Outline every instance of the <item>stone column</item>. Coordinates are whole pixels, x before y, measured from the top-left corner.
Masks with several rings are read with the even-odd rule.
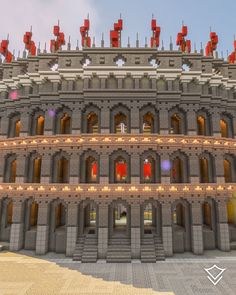
[[[187,118],[187,134],[191,136],[193,136],[197,134],[197,127],[196,112],[193,110],[188,110],[186,114]]]
[[[46,254],[48,250],[49,232],[49,220],[50,208],[50,204],[48,200],[44,199],[43,199],[38,202],[39,205],[38,212],[37,233],[36,236],[36,254],[38,255],[42,255]]]
[[[20,199],[16,198],[18,199],[13,199],[13,215],[11,228],[10,237],[10,251],[17,251],[23,248],[24,244],[24,206],[25,208],[24,200],[22,199]]]
[[[213,136],[217,137],[221,137],[220,124],[220,115],[218,111],[217,110],[213,110],[212,115],[212,126]]]
[[[215,162],[214,160],[215,165],[216,177],[216,182],[219,184],[223,184],[225,183],[224,172],[224,158],[222,154],[220,153],[218,153],[215,158]]]
[[[107,252],[108,246],[108,225],[109,227],[108,220],[108,215],[109,217],[108,210],[108,204],[104,202],[100,202],[98,208],[98,258],[101,259],[106,259]]]
[[[26,173],[28,170],[26,166],[26,156],[24,154],[20,154],[17,156],[16,173],[16,183],[24,183],[26,175]]]
[[[55,132],[53,132],[55,116],[56,116],[56,111],[54,107],[50,107],[49,105],[49,107],[45,112],[45,116],[44,133],[46,135],[51,135]]]
[[[78,213],[79,209],[78,204],[76,201],[69,201],[67,204],[67,233],[66,238],[67,236],[66,245],[66,256],[73,256],[73,255],[75,248],[77,239],[78,227]]]
[[[10,121],[8,117],[5,115],[1,117],[0,135],[0,138],[7,138],[8,134],[9,121]]]
[[[199,184],[200,180],[200,174],[199,159],[197,154],[192,154],[189,158],[189,170],[190,182],[194,184]]]
[[[101,109],[101,133],[104,134],[109,134],[110,132],[110,111],[108,107],[107,106],[103,106]]]
[[[200,255],[198,254],[203,254],[204,247],[203,246],[203,238],[202,219],[202,206],[200,201],[198,200],[193,200],[191,203],[191,211],[192,223],[191,227],[192,237],[192,252],[195,254]]]
[[[109,154],[107,153],[102,153],[100,156],[100,179],[99,177],[100,181],[100,185],[101,184],[107,185],[109,182]]]
[[[134,203],[136,204],[131,204],[131,255],[132,259],[140,259],[141,253],[140,254],[141,244],[141,238],[140,219],[140,204],[138,203]]]
[[[138,152],[139,151],[135,152],[131,155],[131,183],[132,185],[136,185],[140,183],[140,157],[138,153]]]
[[[169,113],[167,108],[161,107],[160,108],[159,114],[160,130],[160,134],[162,135],[169,134]]]
[[[134,106],[132,107],[131,108],[130,117],[131,115],[130,122],[131,132],[132,134],[136,134],[140,133],[140,126],[139,115],[139,111],[138,107]]]
[[[81,132],[81,119],[82,121],[81,114],[81,109],[73,109],[72,118],[72,134],[80,134]]]
[[[216,203],[216,216],[217,236],[217,244],[219,249],[223,251],[230,251],[230,246],[229,231],[228,222],[227,209],[226,200],[224,199],[218,199]]]
[[[29,129],[31,125],[31,117],[29,113],[24,111],[24,112],[21,113],[20,121],[21,123],[20,133],[20,137],[24,137],[28,135],[29,133]]]
[[[50,182],[51,170],[51,155],[45,154],[42,156],[41,173],[41,183],[46,184]]]
[[[172,220],[171,203],[168,201],[164,201],[166,202],[162,202],[162,237],[163,245],[166,257],[167,256],[173,256],[173,250],[172,231]]]
[[[79,159],[80,159],[79,155],[75,154],[72,154],[70,158],[70,162],[69,169],[70,169],[69,174],[69,183],[72,184],[77,184],[79,180]]]

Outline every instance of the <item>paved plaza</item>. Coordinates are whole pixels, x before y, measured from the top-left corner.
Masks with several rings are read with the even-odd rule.
[[[207,252],[204,256],[198,257],[188,253],[177,255],[164,261],[153,264],[140,263],[139,261],[134,261],[130,264],[108,264],[101,260],[96,264],[82,264],[71,260],[63,255],[55,254],[50,253],[41,257],[34,257],[32,251],[22,251],[18,253],[4,251],[0,253],[0,295],[16,295],[32,294],[36,295],[67,294],[74,295],[79,294],[88,295],[92,294],[101,295],[127,295],[131,294],[144,295],[164,294],[189,295],[193,294],[232,295],[236,295],[236,251],[228,253],[224,253],[219,251]],[[226,268],[221,281],[215,287],[207,278],[207,273],[203,270],[215,264],[222,268]]]

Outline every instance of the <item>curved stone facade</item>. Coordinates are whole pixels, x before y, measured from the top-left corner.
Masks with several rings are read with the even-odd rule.
[[[0,151],[0,241],[9,241],[11,250],[18,250],[22,248],[35,250],[37,255],[52,251],[72,256],[76,260],[95,261],[99,258],[109,261],[129,261],[133,258],[145,261],[155,261],[179,252],[191,251],[196,254],[202,254],[205,249],[220,249],[228,252],[236,246],[236,202],[232,192],[236,190],[236,66],[217,58],[205,57],[200,54],[186,54],[176,51],[159,51],[147,48],[129,48],[123,49],[93,48],[74,51],[60,51],[55,54],[43,54],[0,65]],[[123,67],[116,64],[118,59],[123,60]]]

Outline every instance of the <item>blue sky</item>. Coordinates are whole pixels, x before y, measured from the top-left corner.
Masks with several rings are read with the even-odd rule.
[[[91,23],[91,35],[95,36],[97,45],[100,45],[102,31],[105,35],[106,45],[109,45],[109,32],[121,12],[124,22],[124,29],[122,34],[123,46],[127,44],[128,35],[132,44],[135,44],[136,34],[139,31],[140,43],[144,45],[145,35],[149,39],[151,34],[150,27],[150,21],[153,13],[161,27],[161,38],[164,42],[165,48],[169,48],[169,40],[171,35],[175,43],[177,32],[181,30],[182,19],[189,29],[189,37],[199,50],[201,41],[204,47],[209,38],[209,30],[216,31],[219,36],[219,42],[218,49],[219,53],[223,50],[225,57],[227,48],[230,53],[233,49],[233,36],[236,32],[236,19],[235,15],[236,7],[236,0],[175,0],[107,0],[23,0],[19,1],[13,0],[0,0],[1,13],[0,24],[0,39],[5,38],[8,32],[10,35],[10,42],[9,49],[18,51],[23,49],[22,37],[25,31],[29,29],[31,24],[33,27],[33,39],[43,45],[46,40],[49,49],[49,40],[53,38],[52,31],[52,26],[57,23],[57,19],[60,19],[61,30],[65,32],[66,40],[70,34],[72,42],[72,48],[76,46],[76,39],[80,40],[79,27],[83,24],[83,19],[89,12]]]

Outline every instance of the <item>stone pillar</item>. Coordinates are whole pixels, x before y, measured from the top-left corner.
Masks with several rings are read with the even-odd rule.
[[[1,117],[0,135],[0,138],[7,138],[8,134],[9,121],[10,121],[8,117],[5,115]]]
[[[141,238],[140,219],[140,204],[138,203],[134,203],[136,204],[131,204],[131,255],[132,259],[140,259],[141,253],[140,254],[141,248]]]
[[[109,182],[109,154],[102,153],[100,156],[100,184],[102,184],[107,185]]]
[[[192,154],[189,158],[189,170],[190,182],[194,184],[199,184],[200,178],[200,174],[199,159],[197,154]]]
[[[24,112],[21,113],[20,121],[21,123],[20,133],[20,137],[24,137],[28,135],[29,133],[29,129],[31,125],[31,117],[29,113],[24,111]]]
[[[132,185],[136,185],[140,183],[140,157],[138,153],[138,152],[139,151],[135,152],[131,155],[131,183]]]
[[[212,113],[212,126],[213,136],[217,137],[221,137],[220,124],[220,115],[218,111],[216,110],[215,109]]]
[[[188,127],[187,133],[188,135],[193,136],[197,134],[197,125],[196,112],[193,110],[188,110],[186,115],[187,117],[187,129]]]
[[[71,126],[72,131],[72,134],[80,134],[81,132],[81,109],[73,109],[72,118],[71,117],[72,123],[72,128]]]
[[[26,156],[24,154],[20,154],[17,156],[16,173],[16,183],[24,183],[25,181],[26,173],[28,170],[26,166]]]
[[[216,155],[215,159],[214,163],[215,162],[216,179],[216,182],[220,184],[224,184],[225,183],[224,172],[224,158],[222,154],[220,153]]]
[[[46,184],[50,182],[51,170],[51,156],[47,154],[45,154],[42,156],[41,173],[41,183]]]
[[[13,216],[11,228],[10,237],[10,251],[17,251],[23,248],[24,244],[24,211],[25,207],[24,200],[22,199],[13,199]]]
[[[173,256],[173,250],[172,231],[172,220],[171,203],[168,201],[164,201],[166,202],[162,202],[162,238],[164,250],[166,256]]]
[[[159,113],[160,130],[160,134],[162,135],[169,134],[169,113],[167,108],[165,108],[161,107]]]
[[[0,153],[0,163],[2,163],[0,166],[0,182],[1,184],[4,180],[4,176],[5,162],[5,158],[4,154]]]
[[[110,132],[110,111],[108,107],[107,106],[103,106],[101,109],[101,133],[104,134],[109,134]]]
[[[192,239],[192,252],[195,254],[200,255],[198,254],[203,254],[204,247],[203,246],[203,238],[202,219],[202,206],[200,201],[198,200],[193,200],[191,204],[191,217],[192,223],[191,227]]]
[[[131,115],[130,122],[131,132],[132,134],[136,134],[140,133],[140,126],[139,115],[139,111],[138,107],[134,106],[130,108],[132,109],[131,110],[130,115]]]
[[[78,227],[78,213],[79,209],[78,204],[76,201],[69,201],[67,205],[67,233],[66,238],[67,236],[66,245],[66,256],[73,256],[73,255],[75,248],[77,239]]]
[[[56,111],[54,107],[49,107],[48,110],[45,111],[45,118],[44,131],[44,135],[51,135],[55,132],[53,132],[55,116],[56,116]]]
[[[76,154],[72,154],[70,158],[70,162],[69,169],[70,169],[69,174],[69,183],[72,184],[77,184],[79,181],[79,159],[80,157]]]
[[[48,200],[44,199],[38,202],[39,206],[38,211],[38,221],[37,225],[36,244],[36,254],[38,255],[42,255],[46,254],[48,250],[49,232],[49,220],[50,208],[50,204]]]
[[[108,219],[108,215],[109,217],[108,210],[108,204],[104,202],[100,202],[98,208],[98,258],[101,259],[106,259],[107,252],[108,246],[108,224],[109,226]]]
[[[228,222],[227,209],[226,200],[222,199],[218,200],[217,199],[216,206],[217,213],[216,216],[217,236],[217,244],[219,249],[223,251],[230,251],[230,246],[229,231]]]

